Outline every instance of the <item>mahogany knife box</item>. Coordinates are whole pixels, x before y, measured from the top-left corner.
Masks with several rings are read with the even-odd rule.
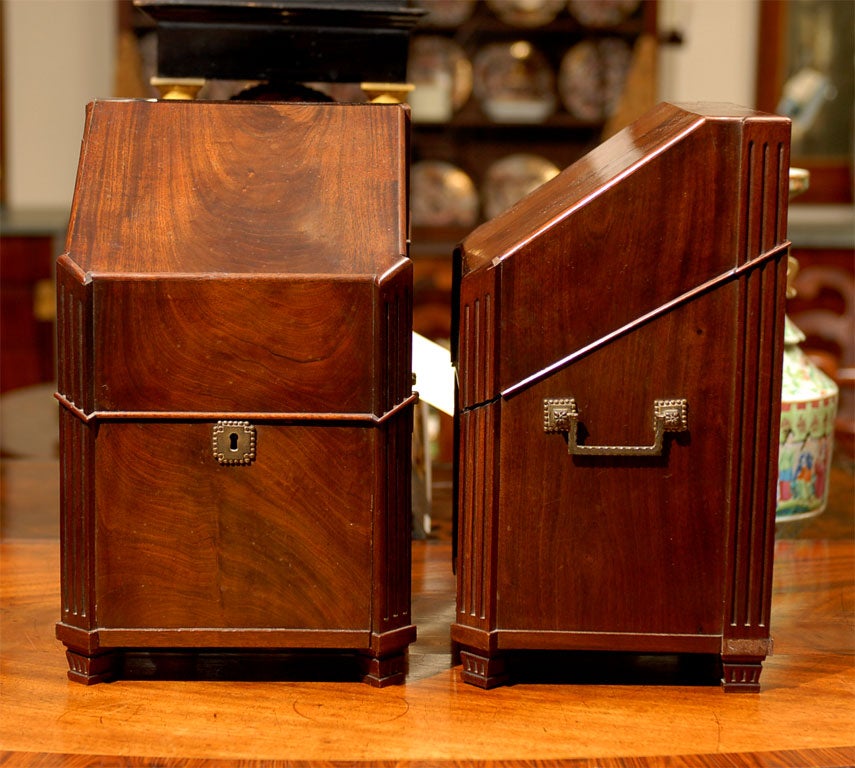
[[[66,645],[70,679],[89,684],[123,674],[129,653],[170,654],[341,651],[358,660],[357,673],[376,686],[403,680],[406,649],[416,636],[410,613],[410,483],[412,414],[411,319],[412,268],[407,245],[408,108],[400,105],[371,105],[110,100],[89,104],[65,255],[57,263],[61,483],[62,617],[56,635]]]
[[[465,681],[486,688],[506,682],[523,651],[617,652],[715,658],[725,691],[758,691],[761,665],[771,647],[769,628],[787,251],[786,226],[790,126],[788,120],[722,104],[660,105],[502,214],[473,231],[458,248],[453,357],[458,375],[456,529],[457,608],[452,633]]]

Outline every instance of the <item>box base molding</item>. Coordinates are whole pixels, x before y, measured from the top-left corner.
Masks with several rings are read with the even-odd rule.
[[[640,676],[643,682],[652,679],[696,685],[720,683],[725,693],[758,693],[760,676],[770,641],[752,641],[756,651],[737,655],[727,652],[734,640],[723,641],[720,635],[655,635],[563,631],[543,632],[508,630],[485,631],[461,625],[453,625],[452,638],[461,667],[461,681],[483,689],[489,689],[512,683],[515,678],[536,681],[552,666],[558,671],[548,671],[545,679],[555,680],[555,676],[570,675],[570,682],[604,677],[626,680]]]
[[[408,667],[408,646],[416,639],[416,627],[411,625],[380,634],[330,630],[214,630],[102,629],[89,631],[59,623],[56,636],[66,645],[69,681],[87,685],[121,679],[306,679],[360,680],[376,688],[404,683]]]

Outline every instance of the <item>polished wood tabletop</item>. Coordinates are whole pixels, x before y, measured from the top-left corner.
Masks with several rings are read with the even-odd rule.
[[[776,544],[772,614],[773,655],[765,662],[760,694],[725,695],[708,667],[665,656],[534,654],[515,684],[487,692],[462,683],[451,652],[449,628],[454,618],[454,579],[451,568],[449,472],[438,466],[434,488],[434,527],[427,539],[413,541],[413,612],[419,635],[409,651],[409,673],[404,685],[377,689],[356,681],[347,660],[318,655],[282,659],[264,655],[237,661],[199,654],[191,664],[166,661],[153,668],[144,657],[129,661],[129,678],[87,687],[67,681],[63,648],[53,634],[59,612],[58,474],[52,389],[46,386],[2,397],[2,532],[0,564],[0,766],[212,768],[278,766],[557,766],[615,768],[622,766],[855,766],[855,511],[852,458],[839,450],[832,475],[829,509],[812,521],[780,527]]]

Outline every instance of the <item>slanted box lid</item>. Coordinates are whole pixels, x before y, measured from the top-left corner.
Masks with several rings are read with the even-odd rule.
[[[509,396],[681,302],[732,279],[785,247],[790,120],[728,104],[672,104],[662,103],[501,214],[472,232],[457,249],[457,267],[460,277],[456,356],[463,408]]]
[[[411,264],[407,256],[407,176],[408,108],[400,105],[372,105],[106,100],[89,104],[65,255],[59,259],[60,394],[85,412],[171,413],[382,414],[411,395],[409,369]]]

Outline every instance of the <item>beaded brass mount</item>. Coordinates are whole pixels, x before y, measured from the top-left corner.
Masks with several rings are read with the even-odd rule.
[[[213,456],[221,465],[250,465],[256,456],[256,429],[249,421],[228,420],[220,420],[213,426]]]
[[[614,446],[578,445],[578,431],[579,413],[574,398],[546,398],[544,402],[544,429],[545,433],[567,432],[568,452],[573,455],[616,456],[660,456],[662,452],[665,432],[682,432],[688,430],[687,413],[687,399],[654,399],[654,444],[647,446]]]

